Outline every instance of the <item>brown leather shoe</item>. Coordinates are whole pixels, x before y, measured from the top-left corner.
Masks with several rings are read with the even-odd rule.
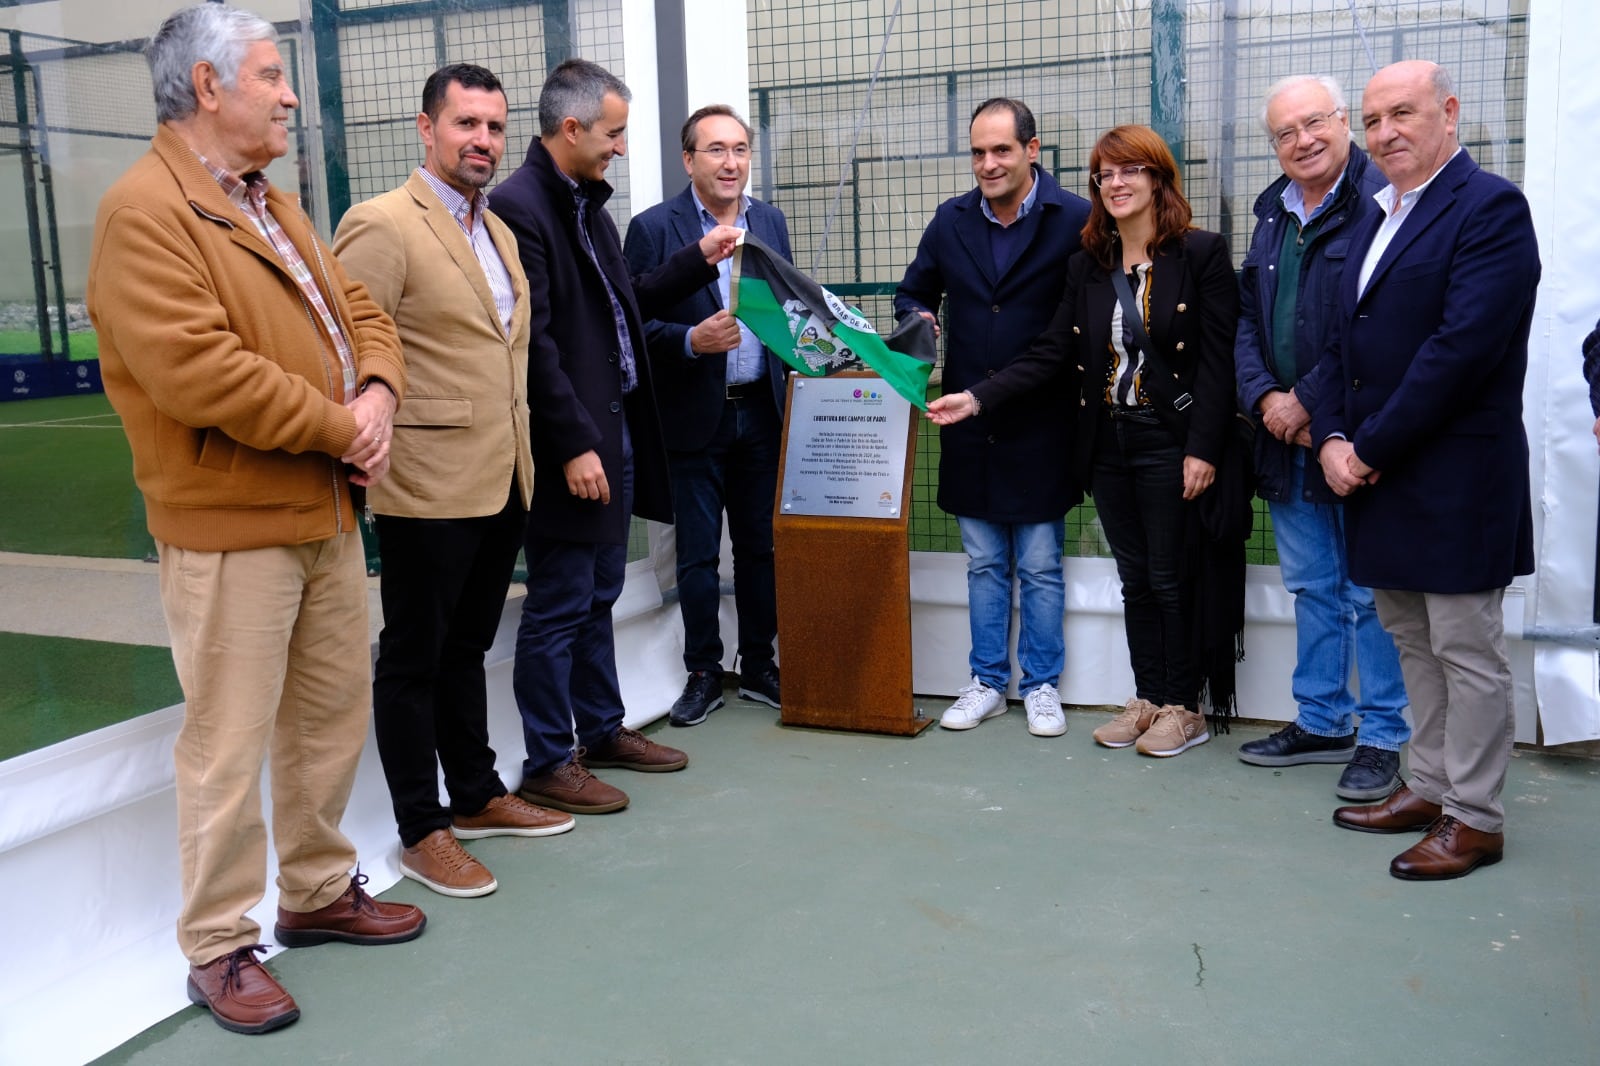
[[[524,780],[517,795],[531,803],[579,814],[604,814],[624,809],[630,800],[627,794],[593,776],[576,755],[550,772]]]
[[[369,880],[358,869],[345,893],[328,905],[311,912],[291,912],[279,905],[275,930],[277,942],[287,947],[303,947],[334,941],[367,945],[405,942],[420,936],[427,922],[423,912],[415,905],[379,902],[365,893],[361,887]]]
[[[402,849],[400,864],[402,874],[441,894],[457,898],[475,898],[495,892],[498,882],[487,868],[464,849],[446,829],[437,829],[412,846]]]
[[[457,839],[475,839],[504,835],[536,837],[565,833],[574,827],[576,821],[568,814],[532,804],[515,795],[505,794],[494,798],[478,813],[469,817],[460,815],[453,817],[452,832]]]
[[[1422,799],[1403,783],[1389,797],[1376,804],[1339,807],[1334,811],[1332,817],[1335,824],[1341,827],[1363,832],[1388,834],[1424,830],[1443,814],[1440,806]]]
[[[1504,836],[1501,832],[1490,833],[1477,830],[1451,816],[1442,816],[1429,830],[1422,840],[1392,860],[1389,871],[1394,877],[1409,880],[1441,880],[1462,877],[1478,867],[1497,863],[1503,858]]]
[[[245,1034],[260,1034],[283,1027],[297,1020],[300,1013],[294,999],[257,960],[254,953],[267,951],[266,945],[255,944],[240,948],[203,965],[191,965],[187,983],[187,994],[192,1003],[209,1010],[217,1024],[228,1031]]]
[[[656,743],[637,731],[622,726],[611,739],[580,753],[581,760],[588,768],[622,768],[645,772],[669,772],[684,769],[688,763],[688,756],[680,750]]]

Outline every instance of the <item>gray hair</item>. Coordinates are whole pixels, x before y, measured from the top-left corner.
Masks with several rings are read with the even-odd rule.
[[[245,54],[251,45],[261,41],[276,41],[279,35],[272,24],[256,14],[209,1],[185,8],[169,15],[143,51],[150,66],[158,121],[165,122],[189,118],[199,109],[191,74],[196,63],[210,62],[224,87],[234,89]]]
[[[1431,72],[1431,83],[1435,89],[1436,101],[1442,108],[1447,99],[1456,95],[1452,78],[1446,69],[1441,65],[1435,64]]]
[[[624,83],[599,65],[587,60],[573,58],[563,62],[552,71],[541,89],[538,106],[541,137],[551,137],[558,133],[564,118],[572,117],[586,130],[602,117],[604,96],[612,93],[625,102],[631,101],[631,92]]]
[[[1334,78],[1326,75],[1293,75],[1279,80],[1269,87],[1259,111],[1259,121],[1270,140],[1276,132],[1271,129],[1268,119],[1269,108],[1276,98],[1290,89],[1314,82],[1326,91],[1333,103],[1336,111],[1345,111],[1347,107],[1346,100],[1339,84]]]

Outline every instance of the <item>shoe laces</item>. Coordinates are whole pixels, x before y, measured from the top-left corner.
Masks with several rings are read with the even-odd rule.
[[[447,834],[432,843],[424,845],[431,857],[451,871],[458,872],[474,861],[471,855],[455,842],[453,837]]]
[[[354,874],[351,879],[349,892],[351,897],[350,911],[359,912],[365,909],[375,909],[375,904],[371,897],[363,890],[363,886],[370,881],[368,877],[362,873],[358,864]]]
[[[1430,824],[1424,835],[1424,839],[1438,839],[1448,846],[1452,841],[1461,823],[1455,817],[1448,815],[1442,815]]]
[[[581,788],[593,775],[583,763],[582,759],[588,754],[588,748],[579,746],[574,753],[574,757],[555,770],[555,775],[574,788]]]
[[[1281,739],[1291,743],[1297,742],[1308,733],[1295,722],[1290,722],[1268,739]]]
[[[985,693],[994,691],[974,677],[968,685],[959,690],[958,698],[955,704],[955,708],[965,710],[976,709],[985,699]]]
[[[1382,769],[1384,761],[1383,757],[1386,753],[1382,750],[1370,746],[1358,745],[1349,765],[1364,767],[1377,770]]]
[[[223,989],[240,987],[242,983],[242,969],[249,965],[260,966],[260,961],[255,958],[255,953],[264,953],[269,950],[265,944],[257,943],[242,947],[229,954],[223,976]]]

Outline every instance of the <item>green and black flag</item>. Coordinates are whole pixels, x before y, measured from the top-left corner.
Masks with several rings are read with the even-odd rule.
[[[862,366],[878,374],[886,383],[917,408],[926,410],[926,393],[935,355],[932,331],[920,316],[906,316],[911,328],[897,329],[887,342],[858,310],[850,307],[745,230],[733,257],[730,311],[790,366],[806,376],[819,377]]]

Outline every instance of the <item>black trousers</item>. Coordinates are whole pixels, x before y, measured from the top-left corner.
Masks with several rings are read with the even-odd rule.
[[[434,831],[450,826],[452,813],[473,815],[506,790],[495,769],[495,754],[488,742],[484,657],[496,634],[527,517],[513,486],[510,500],[496,516],[453,519],[419,519],[379,515],[376,519],[382,573],[381,592],[384,614],[373,691],[375,733],[402,845],[410,847]],[[440,804],[438,781],[441,766],[451,809]]]
[[[1164,425],[1112,419],[1101,414],[1091,473],[1091,491],[1103,531],[1115,558],[1123,592],[1125,629],[1137,696],[1159,706],[1177,704],[1196,710],[1201,684],[1191,641],[1192,579],[1185,564],[1191,516],[1189,505],[1183,499],[1183,448]]]

